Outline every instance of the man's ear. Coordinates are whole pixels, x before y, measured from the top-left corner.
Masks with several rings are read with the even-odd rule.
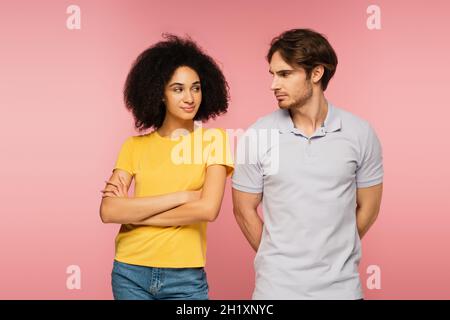
[[[321,65],[314,67],[312,71],[311,72],[311,80],[312,80],[314,84],[318,84],[320,81],[324,73],[324,67]]]

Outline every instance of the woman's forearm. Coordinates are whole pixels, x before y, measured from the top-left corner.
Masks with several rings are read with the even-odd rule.
[[[181,205],[191,200],[193,191],[187,191],[185,192],[177,192],[163,195],[146,197],[136,197],[132,198],[124,197],[107,197],[103,198],[100,208],[100,213],[102,221],[106,223],[132,224],[157,214],[171,209]]]
[[[214,221],[219,214],[224,192],[226,177],[226,168],[222,165],[210,165],[207,169],[204,185],[198,199],[186,203],[177,207],[143,219],[136,224],[159,226],[176,226],[187,225],[202,222],[207,222]]]
[[[142,225],[148,225],[164,227],[169,226],[177,226],[188,225],[201,222],[209,222],[214,221],[217,216],[221,206],[216,206],[210,205],[208,201],[200,198],[200,200],[190,202],[167,211],[146,218],[135,224]]]

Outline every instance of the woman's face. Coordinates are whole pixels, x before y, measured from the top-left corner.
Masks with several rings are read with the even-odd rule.
[[[164,91],[164,102],[166,106],[166,116],[170,115],[172,117],[184,120],[193,120],[201,103],[202,97],[200,79],[196,71],[189,67],[185,66],[181,66],[176,69],[172,77],[167,84]]]

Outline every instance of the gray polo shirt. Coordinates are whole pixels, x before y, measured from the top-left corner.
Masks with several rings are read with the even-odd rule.
[[[239,140],[232,183],[234,189],[251,193],[263,193],[263,212],[264,226],[261,243],[254,262],[256,279],[253,299],[359,299],[363,297],[358,268],[361,255],[361,247],[356,222],[356,189],[368,187],[382,183],[383,174],[382,151],[378,138],[369,123],[328,103],[329,109],[324,124],[309,138],[294,126],[288,110],[279,109],[255,122]]]

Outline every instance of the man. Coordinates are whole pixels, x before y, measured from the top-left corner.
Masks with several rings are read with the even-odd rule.
[[[333,105],[325,99],[324,92],[336,69],[337,57],[333,49],[324,36],[309,29],[296,29],[285,32],[273,40],[267,56],[273,80],[271,88],[278,102],[279,109],[261,118],[248,129],[245,136],[239,142],[234,174],[232,179],[234,212],[237,222],[250,244],[257,253],[254,262],[256,278],[253,299],[362,299],[363,295],[358,270],[361,253],[360,239],[364,236],[377,217],[381,203],[383,171],[381,147],[375,132],[367,122]],[[262,200],[264,221],[258,216],[257,207]],[[256,132],[271,132],[271,139],[265,139],[263,134],[252,134]],[[248,141],[248,137],[257,137],[257,147]],[[240,162],[244,153],[250,157]]]

